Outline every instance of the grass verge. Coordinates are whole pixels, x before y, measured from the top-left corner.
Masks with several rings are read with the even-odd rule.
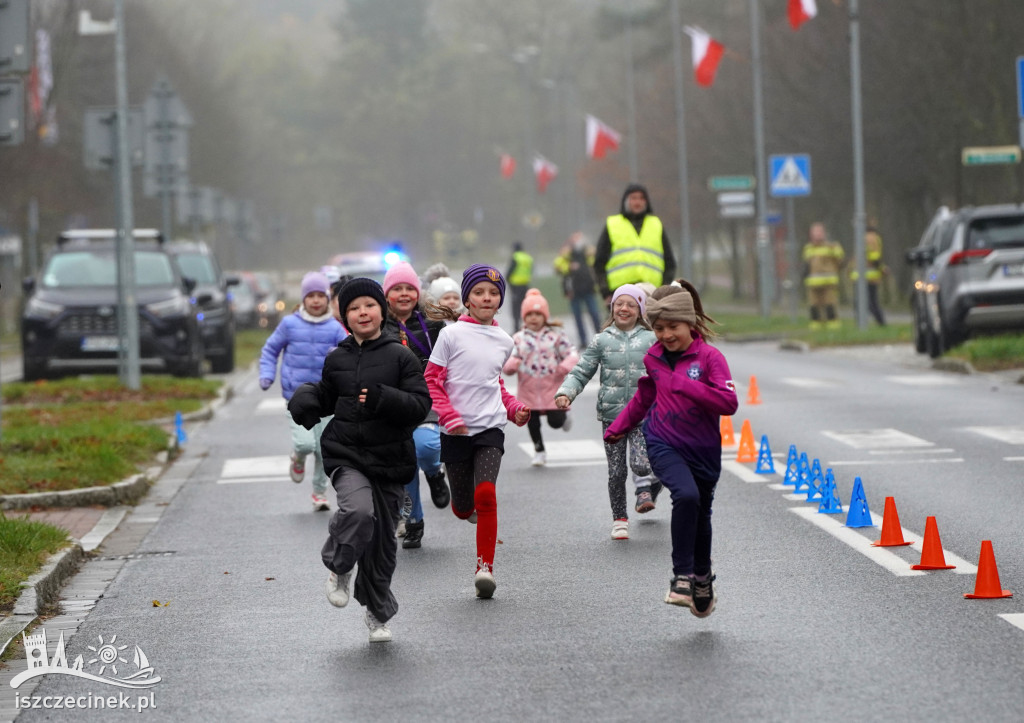
[[[68,538],[65,531],[48,524],[32,521],[22,517],[9,517],[0,512],[0,612],[10,612],[21,590],[21,583],[41,568],[48,556],[58,551],[67,544]]]
[[[984,337],[970,340],[948,352],[948,356],[965,360],[979,371],[994,371],[1024,368],[1024,334],[1006,334],[994,336]]]

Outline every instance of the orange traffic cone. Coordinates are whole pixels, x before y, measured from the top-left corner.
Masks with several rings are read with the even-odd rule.
[[[723,446],[732,446],[736,444],[732,422],[730,416],[722,416],[720,419],[720,430]]]
[[[946,565],[935,516],[927,516],[920,564],[912,565],[910,569],[921,570],[931,570],[954,569],[955,565]]]
[[[1008,590],[1003,590],[1000,583],[991,541],[985,539],[982,543],[976,579],[975,590],[973,594],[963,594],[966,599],[987,599],[1012,597],[1012,592]]]
[[[736,461],[742,463],[757,462],[757,455],[752,430],[749,420],[744,420],[742,426],[740,439]]]
[[[886,497],[885,501],[883,517],[883,522],[880,541],[870,543],[875,546],[885,547],[894,546],[907,546],[912,543],[904,541],[902,531],[893,497]]]
[[[751,375],[748,393],[747,404],[754,405],[760,404],[761,400],[757,383],[756,376]]]

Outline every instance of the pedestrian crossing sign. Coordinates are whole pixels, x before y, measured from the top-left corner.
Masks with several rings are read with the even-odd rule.
[[[806,154],[791,154],[787,155],[770,155],[770,194],[774,197],[783,197],[806,196],[810,195],[811,189],[810,156]]]

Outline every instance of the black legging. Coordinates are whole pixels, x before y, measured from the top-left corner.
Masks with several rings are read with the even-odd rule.
[[[449,479],[451,495],[451,506],[456,515],[464,519],[471,514],[475,507],[474,497],[476,485],[486,481],[496,484],[502,457],[502,451],[494,447],[477,447],[471,458],[460,462],[445,462],[445,468]]]
[[[546,415],[550,426],[555,429],[561,428],[566,420],[567,410],[548,410],[546,411],[531,411],[530,417],[527,425],[531,439],[537,452],[543,452],[545,449],[541,432],[541,416]]]

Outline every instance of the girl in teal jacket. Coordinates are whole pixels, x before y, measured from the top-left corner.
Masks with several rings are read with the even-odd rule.
[[[644,317],[645,294],[638,286],[627,284],[618,288],[613,295],[611,305],[612,316],[601,332],[594,337],[556,393],[555,402],[558,409],[567,409],[600,367],[601,371],[597,408],[597,415],[605,430],[625,407],[636,391],[639,379],[646,374],[642,358],[656,339]],[[628,520],[625,485],[627,474],[627,456],[636,492],[635,511],[642,514],[654,509],[657,496],[663,486],[652,474],[643,433],[638,428],[629,432],[627,445],[604,444],[609,470],[608,489],[613,518],[612,539],[628,540]]]

